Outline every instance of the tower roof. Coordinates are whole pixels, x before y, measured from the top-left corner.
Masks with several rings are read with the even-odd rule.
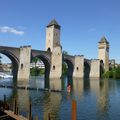
[[[99,42],[100,43],[109,43],[105,37],[104,35]]]
[[[54,18],[47,26],[47,27],[54,26],[59,29],[60,29],[60,26]]]

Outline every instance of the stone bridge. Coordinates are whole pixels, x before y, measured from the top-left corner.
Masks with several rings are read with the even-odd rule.
[[[0,46],[0,53],[4,54],[5,55],[12,61],[13,69],[13,76],[19,80],[28,79],[29,79],[30,71],[30,62],[31,62],[33,58],[38,57],[42,60],[45,66],[45,78],[53,77],[51,75],[50,77],[50,72],[51,72],[53,68],[52,67],[52,52],[46,51],[37,50],[31,49],[31,46],[22,46],[19,48],[14,47]],[[87,78],[91,77],[96,78],[100,77],[100,61],[98,60],[90,60],[83,57],[85,56],[81,55],[75,56],[62,54],[62,62],[65,62],[67,64],[68,68],[68,76],[72,77]],[[98,69],[96,70],[96,65]],[[60,76],[55,76],[58,77],[62,77]],[[62,66],[62,65],[63,64],[59,65]],[[62,71],[61,74],[62,76]]]
[[[31,49],[31,46],[22,46],[19,48],[4,46],[0,46],[0,53],[1,53],[7,56],[12,61],[13,69],[13,76],[17,78],[17,80],[22,80],[29,79],[30,71],[30,63],[34,57],[39,57],[43,62],[45,66],[45,78],[60,78],[62,75],[62,63],[64,62],[67,64],[68,68],[68,76],[72,77],[81,78],[98,78],[100,77],[103,70],[103,69],[108,70],[109,66],[109,43],[104,36],[101,40],[100,40],[98,48],[99,48],[98,59],[90,59],[92,60],[87,59],[82,55],[78,55],[72,56],[74,55],[68,55],[62,54],[62,47],[60,43],[60,32],[61,26],[55,21],[57,20],[52,20],[46,27],[46,47],[45,51]]]

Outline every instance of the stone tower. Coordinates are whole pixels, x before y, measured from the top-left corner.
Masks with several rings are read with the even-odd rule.
[[[98,48],[98,59],[102,60],[104,64],[104,70],[107,71],[109,70],[109,43],[105,37],[102,37],[99,43]]]
[[[55,21],[57,20],[53,20],[47,25],[46,30],[46,51],[51,51],[52,52],[54,48],[54,47],[59,46],[60,46],[60,25]]]
[[[51,65],[50,74],[50,78],[60,78],[62,74],[62,49],[60,43],[60,27],[61,29],[60,25],[55,21],[57,20],[53,20],[47,25],[46,30],[46,51],[48,51],[52,53],[51,56]]]

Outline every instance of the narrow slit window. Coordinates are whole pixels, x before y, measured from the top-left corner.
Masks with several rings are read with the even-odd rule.
[[[23,69],[23,62],[21,65],[21,69]]]
[[[76,67],[77,71],[79,70],[78,66],[77,69]]]
[[[53,66],[53,70],[55,70],[55,66]]]

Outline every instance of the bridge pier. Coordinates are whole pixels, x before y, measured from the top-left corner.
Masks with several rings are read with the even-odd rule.
[[[84,56],[75,56],[75,62],[74,60],[75,64],[74,62],[74,68],[73,77],[78,78],[83,78],[84,76]]]
[[[23,80],[29,80],[30,70],[30,64],[31,50],[31,46],[22,46],[24,47],[20,47],[20,51],[19,62],[18,72],[17,79],[18,81]]]
[[[100,60],[96,59],[92,59],[94,60],[91,60],[91,64],[90,73],[90,78],[100,78]]]
[[[50,78],[60,78],[62,74],[62,53],[61,46],[58,46],[54,47],[51,57],[51,65],[50,74]]]

